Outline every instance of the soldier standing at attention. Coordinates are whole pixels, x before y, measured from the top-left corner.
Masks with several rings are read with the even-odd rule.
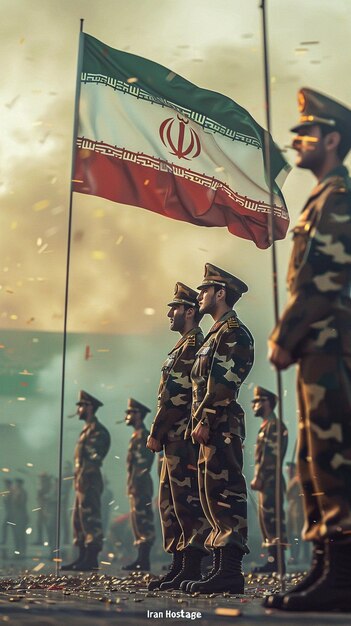
[[[303,209],[294,231],[294,241],[288,273],[289,300],[269,340],[269,359],[281,371],[297,361],[298,365],[298,400],[300,413],[298,451],[298,466],[304,497],[305,521],[303,539],[313,542],[312,568],[305,579],[288,593],[268,597],[265,605],[295,611],[351,610],[351,464],[351,303],[350,294],[351,272],[351,185],[347,170],[342,163],[351,146],[351,110],[334,100],[311,89],[304,88],[299,91],[300,121],[291,131],[297,133],[293,145],[297,153],[296,166],[312,171],[317,180],[317,184]]]
[[[245,436],[244,411],[237,401],[240,386],[251,370],[254,356],[254,341],[250,332],[238,318],[232,307],[248,289],[245,283],[222,269],[208,263],[205,266],[205,273],[198,297],[200,313],[212,315],[214,322],[197,354],[191,374],[193,393],[192,416],[192,438],[200,444],[198,474],[201,504],[212,529],[204,544],[212,550],[214,566],[210,576],[186,588],[191,591],[244,593],[244,577],[242,571],[242,557],[249,552],[247,545],[247,495],[245,479],[242,472],[243,460],[242,443]]]
[[[164,545],[164,550],[172,555],[172,562],[169,572],[160,579],[149,584],[149,589],[178,589],[183,581],[200,578],[202,558],[208,554],[203,545],[209,531],[209,525],[201,508],[197,478],[198,445],[193,444],[190,438],[185,440],[184,436],[191,414],[192,393],[190,375],[196,353],[202,344],[204,338],[199,323],[201,317],[197,300],[197,292],[180,282],[177,282],[168,314],[171,330],[180,333],[181,337],[169,354],[163,366],[158,396],[158,408],[151,429],[147,445],[154,453],[164,449],[164,456],[160,479],[159,505]]]
[[[264,565],[254,568],[253,573],[269,573],[278,571],[277,543],[276,510],[276,478],[278,435],[277,419],[274,411],[278,398],[275,394],[257,385],[254,390],[253,408],[254,416],[262,418],[262,423],[258,433],[255,452],[255,473],[250,488],[259,492],[258,501],[259,523],[263,539],[263,546],[268,548],[268,560]],[[285,484],[282,479],[281,507],[282,536],[279,541],[286,544],[285,516],[283,504],[283,495],[285,491]],[[280,469],[287,449],[288,441],[288,432],[286,426],[282,423],[281,452],[282,450]],[[283,560],[283,571],[285,571],[285,565]]]
[[[125,570],[137,570],[150,571],[150,551],[155,538],[155,532],[152,507],[153,483],[150,474],[155,455],[145,446],[149,433],[144,424],[144,420],[150,409],[131,397],[128,402],[125,419],[126,424],[135,428],[128,447],[127,464],[127,493],[129,497],[131,522],[135,540],[134,544],[138,549],[137,559],[121,568]]]
[[[97,409],[104,404],[85,391],[80,391],[77,412],[79,419],[86,422],[78,440],[75,450],[74,459],[75,470],[74,475],[74,484],[76,493],[73,516],[73,525],[74,543],[79,549],[79,557],[72,563],[62,566],[60,570],[90,571],[98,568],[97,554],[102,550],[103,540],[101,517],[101,496],[103,489],[103,482],[100,468],[110,446],[110,436],[108,431],[99,421],[95,414]]]

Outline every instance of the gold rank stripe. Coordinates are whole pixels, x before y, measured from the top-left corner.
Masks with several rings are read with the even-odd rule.
[[[228,321],[228,327],[231,328],[238,328],[239,326],[239,324],[236,318],[229,318]]]

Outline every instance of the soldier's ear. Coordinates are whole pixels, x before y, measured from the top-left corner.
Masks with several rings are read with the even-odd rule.
[[[226,292],[225,288],[221,288],[217,291],[216,292],[215,296],[216,294],[217,301],[225,300],[226,296]]]
[[[185,316],[187,319],[192,318],[194,317],[195,313],[195,308],[191,306],[185,309]]]
[[[325,150],[326,149],[327,151],[331,151],[335,150],[336,151],[340,143],[341,139],[341,134],[337,131],[333,131],[329,133],[324,137]]]

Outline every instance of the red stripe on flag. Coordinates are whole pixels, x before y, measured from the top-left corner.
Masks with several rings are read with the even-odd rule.
[[[258,247],[264,249],[269,246],[268,235],[268,210],[261,212],[246,208],[229,197],[222,188],[212,189],[172,173],[145,167],[127,160],[122,160],[89,150],[77,150],[76,165],[72,189],[77,192],[100,197],[123,204],[141,207],[164,216],[202,226],[213,227],[227,227],[232,234],[245,239],[253,240]],[[289,224],[289,220],[275,215],[274,223],[276,240],[284,238]]]

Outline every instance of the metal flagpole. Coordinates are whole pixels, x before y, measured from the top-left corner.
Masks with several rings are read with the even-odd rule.
[[[57,508],[56,543],[55,557],[56,567],[56,575],[59,575],[60,553],[60,532],[61,510],[62,468],[63,446],[64,414],[65,382],[66,364],[67,332],[68,307],[70,267],[71,245],[72,223],[73,189],[72,184],[75,168],[76,144],[76,140],[78,128],[80,91],[82,65],[83,61],[83,27],[84,19],[80,19],[80,29],[76,81],[73,132],[70,192],[68,224],[67,241],[66,270],[64,310],[63,342],[62,353],[61,392],[60,417],[59,456],[58,491]]]
[[[278,279],[275,241],[274,232],[274,198],[271,166],[270,143],[271,129],[270,108],[270,80],[268,50],[267,22],[266,17],[266,4],[265,0],[261,0],[263,37],[264,68],[265,100],[267,133],[265,135],[264,149],[265,153],[266,168],[268,171],[268,177],[271,209],[269,213],[269,236],[271,244],[272,256],[273,294],[275,324],[277,324],[279,319],[278,288]],[[276,477],[275,503],[276,515],[277,554],[278,564],[278,570],[282,591],[285,591],[285,580],[283,574],[282,519],[282,452],[282,426],[283,420],[282,391],[282,385],[281,372],[276,370],[278,405],[277,436],[277,454]]]

